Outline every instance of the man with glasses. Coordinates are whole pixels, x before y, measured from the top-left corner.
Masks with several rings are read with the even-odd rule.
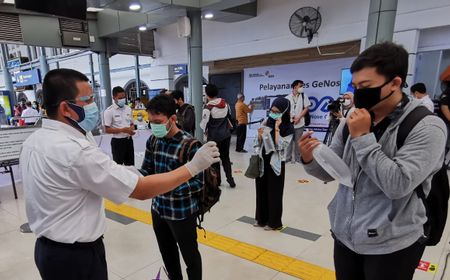
[[[47,111],[48,119],[43,120],[42,128],[33,133],[23,144],[20,160],[25,198],[26,212],[30,227],[37,237],[35,248],[35,262],[43,280],[65,279],[70,280],[85,280],[89,279],[104,280],[108,279],[104,245],[102,241],[106,223],[103,202],[104,197],[118,204],[125,202],[129,197],[141,200],[148,199],[171,190],[189,180],[214,163],[219,161],[219,154],[215,143],[208,143],[198,150],[190,162],[167,173],[141,177],[135,168],[118,165],[99,149],[90,131],[95,128],[98,120],[98,108],[93,99],[92,89],[86,76],[76,71],[68,69],[58,69],[47,72],[43,85],[43,105]]]

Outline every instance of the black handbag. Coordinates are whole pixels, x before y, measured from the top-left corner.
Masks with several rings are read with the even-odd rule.
[[[253,155],[250,157],[249,164],[249,165],[245,173],[245,176],[251,179],[255,179],[260,177],[260,170],[261,158],[258,156],[260,155]]]
[[[305,122],[305,126],[309,126],[311,123],[311,117],[308,109],[308,112],[305,114],[304,119]],[[305,109],[304,102],[304,95],[302,92],[302,102],[303,110]]]

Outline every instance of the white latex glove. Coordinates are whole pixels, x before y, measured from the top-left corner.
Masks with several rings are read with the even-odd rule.
[[[219,151],[215,142],[211,141],[203,145],[195,154],[191,161],[185,164],[185,166],[193,177],[204,170],[211,166],[211,165],[220,161],[220,155]]]

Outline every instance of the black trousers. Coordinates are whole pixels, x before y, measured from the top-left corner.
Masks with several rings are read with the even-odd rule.
[[[134,149],[133,140],[130,136],[126,138],[112,138],[111,143],[111,144],[113,159],[118,165],[134,166]]]
[[[108,280],[107,265],[105,255],[105,250],[102,238],[90,243],[80,243],[68,244],[60,243],[41,237],[36,240],[35,249],[35,262],[43,280]]]
[[[270,164],[270,157],[264,156],[264,175],[261,177],[256,179],[256,211],[255,218],[258,224],[263,226],[267,225],[272,228],[278,228],[282,226],[282,219],[281,221],[283,206],[283,195],[285,176],[285,163],[282,162],[281,174],[278,177],[274,172]]]
[[[188,280],[198,280],[202,279],[202,262],[200,253],[198,249],[196,225],[196,216],[194,215],[184,220],[176,221],[167,220],[160,217],[158,213],[152,211],[153,226],[160,252],[162,256],[164,264],[171,280],[178,280],[183,279],[178,249],[179,248],[184,261],[187,267]]]
[[[407,248],[390,254],[380,255],[361,255],[356,253],[349,249],[339,241],[335,240],[334,251],[334,260],[337,280],[411,280],[418,265],[424,251],[426,245],[417,242]]]
[[[236,145],[236,151],[241,152],[244,148],[246,138],[247,130],[247,125],[241,125],[241,124],[237,126],[236,131],[237,136]]]
[[[228,181],[232,180],[233,179],[232,172],[231,163],[229,155],[230,144],[231,136],[230,137],[216,143],[219,150],[221,162],[222,165]],[[216,163],[211,166],[217,171],[219,179],[219,182],[221,182],[220,163]]]

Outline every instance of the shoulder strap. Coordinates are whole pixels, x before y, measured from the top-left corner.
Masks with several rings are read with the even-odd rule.
[[[397,135],[396,143],[397,147],[397,149],[400,149],[403,145],[410,131],[425,117],[430,115],[434,115],[433,113],[429,111],[426,107],[422,106],[418,106],[409,113],[405,118],[400,125]]]
[[[302,94],[302,103],[303,111],[305,109],[304,102],[304,93],[302,92],[301,96]]]
[[[186,163],[189,159],[188,157],[194,144],[195,144],[200,141],[194,138],[187,138],[189,139],[184,139],[182,142],[182,144],[179,155],[179,160],[180,164],[182,164]]]

